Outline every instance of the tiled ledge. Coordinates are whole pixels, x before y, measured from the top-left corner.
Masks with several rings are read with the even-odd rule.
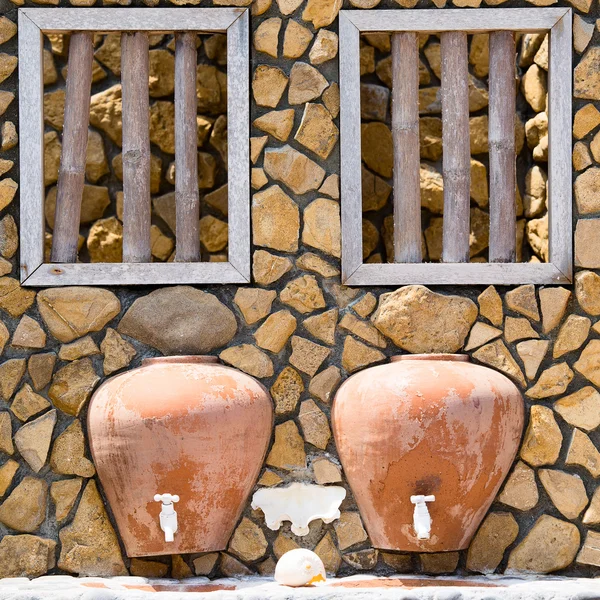
[[[326,583],[307,588],[291,588],[279,585],[269,578],[220,579],[211,581],[206,578],[195,578],[182,581],[164,579],[151,580],[138,577],[96,578],[78,578],[67,576],[48,576],[37,579],[17,578],[0,580],[0,600],[150,600],[154,598],[162,600],[265,600],[348,600],[536,600],[597,600],[600,596],[600,579],[559,578],[553,577],[537,578],[477,577],[463,578],[441,577],[379,577],[365,575],[330,579]]]

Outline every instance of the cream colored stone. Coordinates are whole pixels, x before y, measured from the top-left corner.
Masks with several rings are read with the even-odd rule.
[[[302,20],[312,22],[314,28],[316,29],[330,25],[336,18],[342,6],[342,0],[308,0],[308,1],[302,14]]]
[[[288,101],[290,105],[297,105],[312,101],[320,97],[322,93],[329,85],[326,78],[316,69],[312,66],[304,62],[296,61],[290,72],[289,86],[288,91]]]
[[[591,501],[583,517],[582,522],[588,525],[595,525],[600,523],[600,486],[595,488],[595,490]]]
[[[588,148],[583,142],[577,142],[574,146],[572,156],[572,160],[573,168],[577,171],[581,171],[585,169],[591,165],[593,161]]]
[[[526,511],[530,510],[536,506],[539,499],[539,495],[535,479],[534,470],[519,460],[508,479],[502,491],[498,497],[498,501],[504,504],[522,511]]]
[[[236,346],[231,346],[222,351],[219,356],[223,361],[257,378],[265,378],[273,375],[273,364],[270,358],[263,352],[255,347],[248,344],[243,344]]]
[[[530,340],[519,343],[515,346],[525,368],[525,372],[528,379],[531,380],[535,379],[538,369],[548,350],[550,342],[547,340]]]
[[[44,481],[27,475],[4,501],[0,507],[0,521],[9,528],[21,532],[30,533],[38,530],[45,518],[48,493],[48,484]]]
[[[250,137],[250,155],[252,164],[256,164],[257,161],[265,145],[268,140],[268,136],[261,136],[257,137]]]
[[[25,314],[19,322],[15,330],[11,344],[13,347],[39,349],[44,347],[46,343],[46,334],[41,327],[35,320]]]
[[[271,111],[254,120],[253,126],[267,133],[280,141],[285,142],[288,138],[293,127],[294,117],[294,109],[286,109],[278,111]]]
[[[600,395],[592,386],[586,386],[572,394],[561,399],[555,402],[553,406],[554,410],[560,414],[563,419],[572,425],[581,429],[588,431],[595,429],[600,425]]]
[[[39,472],[45,464],[48,454],[52,435],[57,417],[57,410],[53,410],[22,426],[17,432],[14,437],[14,442],[16,447],[20,454],[35,473]]]
[[[478,300],[480,314],[487,319],[494,325],[501,326],[503,321],[502,301],[494,286],[490,286],[479,295]]]
[[[540,469],[539,474],[540,480],[553,503],[559,512],[568,519],[572,520],[577,519],[588,503],[588,499],[584,484],[579,476],[567,473],[563,471],[551,469]]]
[[[486,518],[477,532],[469,547],[466,566],[468,570],[486,574],[493,573],[501,562],[505,551],[515,540],[519,532],[519,527],[513,515],[509,513],[492,512]]]
[[[304,386],[302,378],[296,370],[291,367],[286,366],[278,376],[270,391],[275,404],[275,414],[286,414],[294,411],[301,396],[304,391]]]
[[[280,294],[280,300],[284,303],[289,305],[299,312],[305,314],[326,306],[322,292],[315,277],[311,275],[304,275],[293,280],[287,284]]]
[[[320,194],[326,195],[334,199],[339,200],[340,196],[339,187],[339,174],[330,174],[325,180],[322,185],[318,190]]]
[[[561,321],[565,313],[571,294],[571,292],[561,287],[548,287],[539,290],[540,302],[542,317],[543,332],[548,333],[554,329]]]
[[[590,271],[580,271],[575,276],[575,290],[577,299],[579,304],[584,311],[591,315],[596,316],[600,314],[600,276]]]
[[[467,351],[475,349],[502,335],[502,331],[496,328],[481,322],[476,322],[471,330],[465,349]]]
[[[283,45],[283,56],[286,58],[296,59],[302,56],[313,38],[313,33],[308,29],[292,19],[290,19],[285,29]]]
[[[349,374],[372,364],[382,362],[387,357],[380,351],[368,346],[348,335],[345,339],[343,348],[342,359],[342,366]]]
[[[279,279],[293,267],[290,258],[281,257],[271,254],[263,250],[256,250],[253,255],[253,273],[254,281],[260,285],[270,285]]]
[[[302,240],[304,244],[308,245],[339,258],[341,255],[341,234],[340,207],[338,203],[333,200],[319,198],[311,203],[304,211],[304,227],[302,233]]]
[[[600,340],[592,339],[586,346],[582,352],[578,360],[574,363],[573,368],[597,386],[600,385]]]
[[[544,406],[538,405],[532,405],[530,415],[530,421],[528,426],[520,453],[520,457],[529,464],[533,466],[551,465],[555,463],[559,455],[563,439],[562,434],[555,420],[552,410]]]
[[[266,459],[266,463],[273,467],[289,471],[306,468],[306,456],[304,448],[304,442],[294,421],[289,420],[281,424],[275,426],[275,439],[270,451]]]
[[[254,334],[257,346],[278,354],[285,346],[289,338],[296,329],[297,322],[294,316],[287,310],[281,310],[269,316]]]
[[[341,470],[339,466],[325,458],[319,458],[313,462],[312,466],[316,482],[320,485],[331,483],[337,483],[342,481]]]
[[[505,321],[505,329],[504,334],[507,341],[512,342],[522,339],[531,338],[539,338],[539,334],[533,329],[529,321],[524,318],[516,318],[508,316]]]
[[[19,359],[10,359],[0,364],[0,398],[8,403],[22,378],[25,372],[26,364],[25,359],[17,358]]]
[[[587,22],[577,14],[574,14],[573,23],[573,45],[577,53],[582,54],[586,49],[593,35],[594,29],[594,24]]]
[[[304,320],[302,324],[305,329],[313,336],[329,345],[335,345],[335,332],[339,310],[335,308],[325,312],[315,315]]]
[[[600,71],[597,67],[600,60],[600,46],[594,46],[589,48],[575,68],[574,75],[574,83],[573,94],[576,98],[580,98],[592,100],[600,100]]]
[[[326,278],[336,277],[339,273],[339,269],[334,266],[319,256],[311,252],[308,252],[303,254],[296,259],[296,265],[301,269],[315,272]]]
[[[294,137],[295,140],[313,152],[322,159],[327,159],[335,146],[339,137],[339,131],[337,127],[334,123],[328,110],[320,104],[306,103],[301,123]]]
[[[308,399],[301,403],[298,419],[300,423],[305,441],[321,449],[325,449],[327,446],[331,437],[331,432],[327,417],[312,399]]]
[[[526,392],[526,395],[535,399],[541,399],[546,398],[564,393],[574,376],[574,373],[566,363],[555,364],[543,371],[535,385]]]
[[[291,341],[292,349],[292,353],[289,359],[290,364],[312,377],[316,374],[323,362],[331,353],[330,349],[315,343],[305,338],[297,336],[293,336]]]
[[[309,384],[309,393],[323,402],[328,404],[332,399],[332,394],[341,380],[340,370],[334,366],[330,366],[312,378]]]
[[[593,531],[588,531],[583,545],[576,558],[576,563],[595,566],[600,566],[600,534]]]
[[[298,248],[299,224],[299,210],[297,204],[276,184],[263,191],[254,194],[252,201],[252,228],[254,244],[286,252],[296,252]]]
[[[587,340],[591,326],[591,322],[589,318],[576,315],[569,315],[567,319],[560,330],[553,349],[553,357],[558,358],[569,352],[578,349]]]
[[[283,183],[296,194],[302,194],[319,188],[325,176],[325,170],[305,155],[293,149],[288,144],[280,148],[270,148],[265,151],[264,163],[263,168],[270,177]]]
[[[255,288],[247,288],[239,287],[234,298],[234,302],[238,307],[242,313],[247,324],[252,324],[262,319],[270,313],[272,304],[278,294],[274,291],[270,290],[263,290]]]
[[[288,83],[288,79],[284,72],[279,68],[266,65],[260,65],[255,69],[252,84],[252,88],[255,101],[260,106],[264,106],[272,108],[276,107]]]
[[[19,469],[19,465],[15,460],[9,459],[0,466],[0,497],[4,496],[7,490],[11,485],[15,475]]]
[[[115,85],[96,94],[91,97],[90,110],[90,125],[104,131],[117,145],[122,146],[122,93],[120,85]],[[64,96],[62,101],[64,107]]]
[[[329,61],[336,57],[338,52],[338,37],[336,33],[332,31],[322,29],[318,31],[317,36],[309,54],[309,57],[311,64],[316,65]]]
[[[573,431],[567,452],[565,464],[570,465],[578,465],[583,467],[588,470],[593,477],[600,477],[600,453],[595,446],[587,434],[576,428]]]

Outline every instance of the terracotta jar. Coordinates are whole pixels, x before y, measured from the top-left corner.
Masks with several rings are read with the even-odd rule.
[[[224,550],[247,499],[258,477],[270,440],[273,421],[272,402],[266,389],[250,376],[218,363],[215,356],[175,356],[143,360],[143,366],[108,379],[94,394],[89,408],[88,425],[92,456],[103,488],[113,513],[128,557]],[[173,542],[166,542],[158,520],[162,504],[154,500],[155,494],[172,494],[180,497],[176,507],[178,526]]]
[[[433,355],[406,355],[393,358],[391,363],[369,368],[349,378],[337,391],[332,410],[332,425],[339,456],[373,545],[382,549],[423,552],[455,551],[466,548],[495,497],[512,464],[519,446],[524,420],[523,399],[517,387],[501,373],[469,362],[467,355]],[[430,539],[418,539],[413,523],[415,505],[411,503],[411,495],[435,495],[435,501],[426,504],[431,520]]]

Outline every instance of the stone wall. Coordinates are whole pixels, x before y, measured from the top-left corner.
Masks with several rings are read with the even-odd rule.
[[[576,202],[576,283],[572,286],[468,287],[427,289],[422,287],[350,289],[340,285],[337,21],[341,0],[257,0],[252,7],[253,51],[252,157],[256,192],[252,200],[254,285],[242,287],[80,288],[37,290],[18,286],[18,151],[16,7],[31,0],[0,0],[0,112],[2,116],[0,203],[0,565],[0,577],[62,572],[97,575],[125,574],[161,576],[272,574],[276,559],[288,549],[301,546],[316,550],[332,573],[347,574],[365,570],[426,573],[527,571],[595,576],[600,565],[600,495],[595,482],[600,473],[600,395],[594,386],[600,386],[600,276],[591,269],[600,268],[600,194],[600,132],[600,48],[593,0],[572,0],[575,13],[574,183]],[[309,536],[298,538],[285,526],[278,533],[266,529],[262,515],[247,507],[225,553],[130,560],[124,557],[85,442],[87,401],[95,388],[108,375],[139,365],[143,357],[179,352],[210,353],[260,379],[271,391],[277,412],[273,440],[258,486],[301,480],[346,485],[329,428],[331,401],[338,384],[351,373],[401,352],[457,351],[463,347],[474,361],[499,369],[520,385],[526,399],[528,424],[516,464],[468,551],[458,553],[407,555],[373,550],[349,489],[340,520],[329,525],[313,522]],[[414,0],[352,0],[362,8],[413,8]],[[134,0],[134,5],[194,5],[198,0]],[[522,6],[519,0],[486,0],[489,5]],[[450,11],[444,0],[418,6]],[[455,0],[454,6],[479,6],[482,0]],[[105,5],[128,5],[130,0],[103,0]],[[91,5],[95,0],[71,0],[72,5]],[[59,0],[38,0],[38,4],[59,4]]]

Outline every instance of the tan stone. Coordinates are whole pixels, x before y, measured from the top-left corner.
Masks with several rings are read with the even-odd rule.
[[[26,363],[25,359],[10,359],[0,364],[0,400],[9,401],[25,373]]]
[[[58,355],[60,360],[71,361],[90,356],[95,355],[100,353],[100,350],[92,338],[88,335],[69,344],[63,344],[60,349]]]
[[[515,540],[519,531],[519,526],[511,513],[492,512],[486,518],[476,534],[469,547],[466,566],[468,570],[486,574],[493,573],[502,561],[505,551]]]
[[[582,271],[575,274],[575,290],[577,299],[579,304],[584,311],[593,316],[600,315],[600,276],[590,271]]]
[[[539,219],[533,219],[527,222],[527,236],[528,242],[535,254],[545,262],[548,260],[548,214]]]
[[[132,558],[130,566],[130,574],[137,577],[154,578],[162,578],[166,577],[168,570],[168,565],[155,561],[144,560],[136,558]],[[214,555],[218,558],[218,553]]]
[[[91,97],[90,110],[90,125],[104,131],[117,145],[122,146],[122,94],[120,85],[115,85],[96,94]],[[64,95],[62,101],[64,107]]]
[[[384,336],[371,324],[360,320],[355,317],[350,313],[346,313],[343,317],[339,324],[339,327],[351,333],[372,345],[382,348],[387,346]]]
[[[107,263],[112,262],[118,263],[122,262],[123,234],[123,227],[116,217],[110,217],[105,219],[101,219],[95,222],[90,228],[87,240],[87,247],[90,257],[91,262]]]
[[[510,554],[506,573],[549,573],[566,567],[572,562],[579,547],[580,539],[579,531],[576,526],[548,515],[541,515],[525,538]],[[540,552],[541,547],[544,551]]]
[[[542,316],[543,332],[548,333],[554,329],[561,321],[565,313],[571,294],[571,292],[561,287],[548,287],[539,290],[540,302]]]
[[[386,178],[391,178],[392,174],[393,158],[393,148],[391,132],[389,128],[386,124],[379,122],[370,122],[361,124],[361,147],[362,159],[368,167],[380,175]]]
[[[513,342],[521,339],[530,338],[539,338],[539,334],[532,328],[530,322],[524,318],[516,318],[508,316],[505,322],[505,337],[508,342]]]
[[[17,432],[14,437],[14,442],[16,447],[20,454],[26,461],[32,470],[36,473],[40,471],[46,462],[53,432],[57,417],[56,410],[51,410],[38,418],[22,426]]]
[[[502,334],[502,331],[496,328],[481,322],[476,322],[471,331],[465,349],[467,351],[472,350],[481,346],[498,337]]]
[[[394,554],[386,552],[381,552],[380,554],[382,559],[385,564],[393,569],[399,573],[410,573],[412,570],[412,564],[411,555],[405,554]]]
[[[329,61],[336,57],[338,52],[338,37],[336,33],[332,31],[322,29],[318,31],[317,36],[309,54],[309,57],[311,64],[316,65]]]
[[[23,386],[16,395],[11,405],[10,409],[17,418],[24,422],[33,416],[44,410],[50,406],[50,403],[44,398],[34,392],[29,384],[24,384]]]
[[[593,531],[587,531],[584,543],[576,558],[576,563],[595,566],[600,566],[600,534]]]
[[[343,348],[342,359],[342,365],[345,370],[350,373],[354,372],[374,363],[381,362],[386,358],[382,352],[368,346],[348,335],[345,339]]]
[[[227,102],[226,98],[227,94],[227,75],[213,65],[199,64],[196,69],[196,92],[198,100],[198,112],[202,114],[206,113],[215,114],[221,114],[226,112]],[[198,118],[206,120],[203,116]],[[202,145],[199,139],[198,145]]]
[[[309,399],[301,403],[298,419],[302,429],[305,441],[321,449],[326,449],[331,436],[331,432],[327,417],[312,399]]]
[[[254,34],[254,46],[257,51],[265,53],[274,58],[278,58],[278,40],[279,32],[281,28],[282,20],[276,16],[265,20],[260,23]]]
[[[289,537],[279,532],[279,534],[273,543],[273,552],[276,558],[280,559],[285,553],[300,547],[296,542]]]
[[[310,252],[308,252],[303,254],[296,259],[296,265],[301,269],[315,272],[326,278],[336,277],[339,273],[339,269],[334,266],[319,256]]]
[[[6,492],[11,485],[15,475],[19,469],[19,465],[15,460],[9,459],[0,466],[0,497],[4,496]]]
[[[463,346],[466,337],[477,316],[477,309],[474,303],[466,298],[437,294],[422,286],[410,285],[380,296],[379,306],[372,318],[373,324],[399,347],[411,353],[446,352],[454,353]]]
[[[333,118],[337,118],[340,110],[340,91],[339,86],[335,81],[322,93],[322,100],[325,106],[329,111]]]
[[[322,93],[329,85],[326,78],[315,68],[307,63],[298,61],[293,64],[290,74],[288,93],[288,101],[290,105],[296,105],[310,102],[320,97]]]
[[[281,310],[269,316],[254,334],[257,346],[278,354],[285,346],[289,338],[296,329],[297,322],[294,316],[287,310]]]
[[[253,276],[256,283],[260,285],[270,285],[279,279],[293,267],[290,259],[273,255],[263,250],[256,250],[253,256]]]
[[[304,320],[302,324],[305,329],[315,337],[329,345],[333,345],[335,342],[335,328],[337,323],[338,311],[337,309],[331,309],[331,310],[315,315]]]
[[[528,69],[523,76],[521,82],[521,89],[525,98],[535,112],[540,112],[546,110],[546,96],[547,92],[546,73],[537,64],[533,64]]]
[[[29,577],[33,578],[42,576],[55,567],[55,557],[56,541],[46,539],[31,535],[5,535],[0,542],[0,577]]]
[[[600,424],[600,395],[596,389],[590,386],[586,386],[569,395],[555,402],[553,406],[554,410],[560,414],[563,419],[575,427],[590,431],[596,429]]]
[[[538,165],[534,165],[526,174],[525,183],[525,194],[523,198],[525,216],[529,218],[540,216],[546,208],[547,192],[547,175]]]
[[[588,525],[595,525],[600,523],[600,487],[596,487],[591,501],[583,517],[582,522]]]
[[[293,336],[291,341],[292,349],[292,353],[288,361],[299,370],[311,376],[314,376],[323,362],[331,353],[330,349],[315,343],[305,338],[297,336]]]
[[[63,570],[89,576],[105,576],[126,575],[127,571],[123,563],[117,537],[110,523],[94,481],[90,480],[84,491],[75,516],[71,524],[61,529],[59,536],[62,546],[58,566]]]
[[[316,460],[312,464],[315,480],[320,486],[325,484],[341,482],[342,480],[340,467],[329,460],[325,458],[320,458]]]
[[[9,259],[14,256],[18,248],[18,230],[16,224],[12,215],[5,215],[3,219],[0,220],[0,254],[4,257]]]
[[[527,340],[516,345],[516,349],[522,361],[525,368],[525,373],[528,379],[531,380],[535,379],[538,369],[548,350],[550,342],[547,340]]]
[[[509,309],[519,313],[535,321],[539,321],[540,317],[535,296],[535,286],[530,284],[520,286],[507,292],[505,296],[506,305]]]
[[[343,511],[338,520],[334,521],[334,527],[338,542],[338,546],[340,550],[344,550],[366,540],[367,534],[363,526],[359,512],[355,512]]]
[[[563,440],[562,434],[555,420],[552,410],[544,406],[538,405],[533,405],[530,410],[530,420],[525,435],[520,454],[521,459],[534,467],[554,464],[558,458]]]
[[[17,25],[12,21],[3,15],[0,19],[0,44],[3,44],[12,39],[17,32]]]
[[[234,298],[234,302],[238,307],[242,313],[247,324],[252,324],[262,319],[270,313],[272,304],[277,295],[276,291],[267,290],[263,290],[255,288],[247,288],[239,287]]]
[[[266,463],[271,466],[289,471],[306,468],[306,456],[304,448],[304,442],[293,420],[289,420],[281,424],[275,426],[275,440],[267,457]]]
[[[2,126],[1,131],[1,143],[0,150],[5,151],[9,150],[15,147],[18,143],[18,134],[15,125],[10,121],[5,121]]]
[[[341,233],[340,210],[339,204],[333,200],[319,198],[311,203],[304,211],[304,226],[302,234],[302,240],[304,244],[311,246],[339,258],[341,255]]]
[[[219,554],[215,552],[205,554],[193,560],[194,570],[197,576],[207,576],[211,574],[218,558]],[[132,573],[133,575],[133,569],[131,569]]]
[[[340,187],[339,183],[340,183],[338,174],[330,174],[325,180],[322,185],[318,190],[320,194],[326,195],[334,199],[339,200],[340,196]]]
[[[82,486],[82,479],[78,478],[55,481],[51,484],[50,491],[50,495],[55,506],[55,517],[58,523],[63,521],[69,514],[74,505]]]
[[[30,356],[28,363],[28,370],[34,389],[38,391],[44,388],[50,382],[57,355],[51,352],[49,353],[37,354]]]
[[[14,161],[6,159],[0,159],[0,176],[4,175],[6,173],[11,170],[14,165]]]
[[[539,495],[535,479],[535,475],[533,470],[523,462],[519,461],[510,475],[502,491],[498,497],[498,501],[504,504],[522,511],[526,511],[530,510],[536,506],[539,499]]]
[[[592,103],[588,103],[576,112],[573,124],[573,134],[576,139],[581,139],[597,127],[600,123],[600,112]]]
[[[313,33],[308,29],[292,19],[290,19],[285,29],[283,45],[283,56],[286,58],[296,59],[301,57],[304,53],[313,37]]]
[[[358,570],[372,570],[376,567],[378,559],[378,550],[370,548],[369,549],[359,550],[359,551],[347,553],[342,556],[342,559],[351,567]]]
[[[254,120],[253,125],[254,127],[271,135],[278,140],[284,142],[287,140],[293,127],[295,113],[293,109],[287,109],[278,111],[271,111]]]
[[[263,246],[286,252],[295,252],[298,248],[299,224],[299,210],[297,204],[276,184],[267,189],[254,195],[252,201],[253,240],[256,245]]]
[[[370,172],[369,170],[362,167],[362,202],[363,212],[379,210],[385,206],[391,193],[392,188],[386,181]]]
[[[588,470],[593,477],[600,477],[600,454],[588,435],[576,428],[574,428],[567,452],[565,464],[570,465],[578,465],[583,467]]]
[[[560,330],[555,343],[553,351],[553,357],[558,358],[569,352],[573,351],[581,347],[588,337],[591,326],[591,322],[589,318],[576,315],[569,315]]]
[[[322,182],[325,175],[325,171],[313,161],[303,154],[286,145],[281,148],[274,148],[265,150],[264,167],[265,172],[272,178],[282,182],[296,194],[303,194],[308,191],[318,189]]]
[[[342,6],[342,0],[308,0],[308,1],[302,14],[302,20],[312,22],[314,28],[316,29],[330,25],[336,18]]]
[[[109,375],[128,366],[133,358],[136,354],[134,347],[126,341],[112,328],[107,328],[105,337],[101,343],[100,349],[104,355],[103,369],[104,375]]]
[[[573,148],[572,159],[573,168],[577,171],[581,171],[585,169],[591,165],[593,161],[588,148],[583,142],[576,142]]]
[[[600,100],[600,72],[598,68],[598,63],[600,60],[600,47],[593,45],[584,55],[575,68],[574,75],[574,86],[573,93],[576,98],[580,98],[592,100]]]
[[[334,366],[330,366],[312,378],[309,384],[309,393],[320,400],[325,403],[329,403],[332,398],[333,393],[341,380],[340,370]]]
[[[299,312],[305,314],[321,308],[325,308],[325,301],[321,290],[315,277],[311,275],[304,275],[293,280],[287,284],[280,294],[280,300],[284,303],[289,305]]]
[[[494,286],[490,286],[479,295],[478,300],[480,314],[487,319],[494,325],[501,326],[503,321],[502,301]]]
[[[48,394],[55,406],[64,412],[73,416],[77,416],[84,405],[90,397],[95,385],[100,379],[97,375],[89,358],[84,358],[68,364],[57,371],[53,378]]]
[[[539,474],[540,480],[553,503],[559,512],[568,519],[572,520],[577,519],[588,503],[588,499],[584,484],[579,476],[567,473],[563,471],[551,469],[540,469]]]
[[[228,347],[219,354],[219,358],[225,362],[255,377],[261,378],[273,376],[273,364],[270,358],[263,352],[255,347],[248,344]]]
[[[12,426],[10,414],[6,411],[0,411],[0,452],[2,452],[11,455],[14,453],[14,447],[12,437]]]
[[[27,315],[24,315],[19,322],[13,336],[11,345],[14,347],[39,349],[44,347],[46,343],[46,334],[37,322]]]
[[[221,553],[220,568],[221,573],[227,577],[241,577],[251,575],[252,571],[239,561],[228,554]]]
[[[573,45],[577,53],[581,54],[585,51],[593,35],[594,29],[594,23],[588,23],[577,14],[574,14],[573,23]]]
[[[275,414],[286,414],[294,411],[301,396],[304,391],[304,386],[302,378],[296,370],[291,367],[286,366],[278,376],[270,391],[275,404]]]
[[[371,292],[367,292],[359,301],[352,305],[352,309],[360,316],[364,318],[368,317],[372,313],[375,308],[377,304],[377,299]]]
[[[327,159],[338,141],[339,135],[339,130],[332,120],[330,112],[322,104],[306,103],[302,119],[299,127],[294,137],[295,140],[313,152],[322,159]],[[286,138],[280,141],[285,141]]]
[[[362,219],[362,232],[363,254],[363,260],[370,256],[377,246],[380,238],[379,231],[375,225],[370,221],[366,219]]]
[[[454,571],[458,565],[459,553],[457,552],[446,552],[442,553],[424,554],[419,554],[419,557],[422,571],[430,574],[437,574],[450,573]]]
[[[7,91],[0,91],[0,116],[4,114],[14,99],[14,93]]]
[[[254,72],[252,84],[253,95],[257,105],[264,106],[272,108],[276,107],[288,83],[288,79],[284,72],[278,68],[265,65],[259,65]]]
[[[327,532],[323,538],[319,542],[315,548],[314,551],[322,560],[327,573],[335,575],[339,569],[341,564],[341,556],[333,540],[330,532]]]
[[[18,188],[18,184],[14,180],[9,178],[4,179],[0,180],[0,211],[10,205],[15,196],[16,192]]]
[[[267,549],[267,542],[263,533],[259,526],[246,517],[244,517],[236,529],[229,544],[229,551],[236,555],[241,559],[249,562],[257,560],[263,556]]]
[[[593,339],[585,347],[580,356],[578,361],[574,363],[573,368],[596,385],[600,385],[600,340]]]
[[[277,485],[283,481],[281,477],[280,477],[274,472],[268,469],[263,473],[257,484],[262,486],[271,487]]]
[[[46,514],[46,507],[48,492],[48,486],[46,482],[27,475],[0,506],[0,521],[9,528],[21,532],[30,533],[36,531],[44,521]]]

